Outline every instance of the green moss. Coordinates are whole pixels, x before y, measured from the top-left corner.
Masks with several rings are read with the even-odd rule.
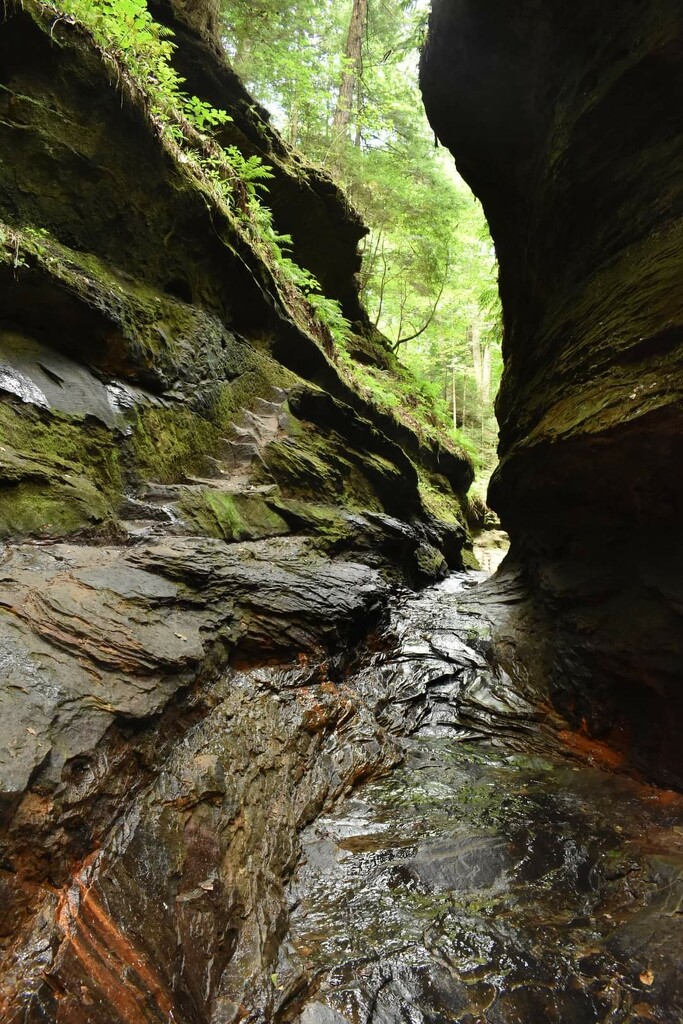
[[[439,520],[450,525],[458,525],[466,528],[465,514],[461,502],[453,492],[447,480],[435,474],[429,474],[421,466],[416,466],[419,481],[418,486],[420,498],[426,511]]]
[[[328,553],[347,546],[357,532],[347,517],[336,507],[304,500],[278,498],[269,499],[269,504],[291,525],[292,529],[313,535],[317,546]]]
[[[444,577],[448,572],[448,567],[445,559],[442,553],[430,544],[422,543],[418,547],[415,553],[415,565],[420,575],[430,580],[435,580]]]
[[[28,535],[63,536],[99,524],[113,526],[115,508],[122,489],[122,479],[118,449],[109,430],[92,419],[86,421],[57,413],[49,413],[31,406],[4,401],[0,406],[0,537]]]
[[[248,364],[234,380],[215,383],[209,395],[204,395],[201,414],[189,405],[140,407],[135,413],[129,442],[130,460],[137,478],[172,483],[204,473],[206,456],[219,458],[244,410],[253,407],[259,398],[268,400],[276,388],[284,388],[299,380],[263,352],[253,351],[244,354]]]
[[[248,353],[248,363],[234,380],[225,383],[216,389],[213,399],[210,413],[211,419],[225,430],[239,415],[243,410],[252,408],[259,399],[269,400],[276,389],[287,389],[301,384],[300,378],[279,364],[266,352],[252,347]]]
[[[447,411],[436,401],[427,384],[418,380],[411,371],[400,362],[395,354],[385,349],[381,351],[369,341],[353,337],[338,349],[337,358],[340,371],[347,381],[363,398],[390,416],[401,426],[410,428],[422,444],[440,446],[466,461],[476,459],[476,453],[470,441],[459,431],[454,431]],[[377,351],[374,362],[366,362],[368,346]],[[365,357],[362,363],[357,362],[349,353],[360,351]]]
[[[363,473],[376,487],[380,494],[388,489],[396,487],[399,491],[403,489],[403,475],[398,467],[390,460],[375,453],[360,453],[358,465]]]
[[[339,465],[334,465],[316,450],[319,446],[313,442],[312,437],[309,444],[303,439],[288,438],[268,444],[265,453],[265,459],[268,469],[274,478],[293,494],[323,497],[333,500],[344,493],[344,476]]]
[[[473,551],[463,547],[461,554],[462,562],[465,569],[480,570],[481,566]]]
[[[0,222],[0,264],[10,267],[17,280],[48,278],[50,288],[58,283],[81,308],[81,317],[89,313],[87,362],[124,379],[168,381],[177,377],[181,369],[195,363],[199,353],[208,373],[222,371],[223,375],[234,375],[243,370],[244,346],[237,342],[225,349],[226,330],[218,318],[164,293],[127,274],[121,274],[96,256],[68,248],[43,229],[24,226],[19,229]]]
[[[174,483],[187,476],[201,473],[206,455],[215,452],[221,435],[215,424],[188,408],[179,406],[174,408],[160,407],[142,407],[137,410],[132,425],[132,433],[127,445],[136,477],[140,480],[151,480],[163,483]]]
[[[374,453],[362,453],[344,446],[342,439],[333,434],[327,435],[318,434],[309,424],[309,429],[280,441],[270,442],[263,455],[269,472],[282,488],[288,497],[315,499],[356,510],[389,511],[397,515],[398,509],[391,508],[393,495],[402,493],[405,489],[403,478],[394,464]]]
[[[54,472],[77,472],[86,467],[89,476],[108,492],[112,493],[121,489],[122,483],[118,446],[112,443],[111,430],[90,418],[86,425],[83,419],[55,412],[46,412],[30,405],[0,402],[0,453],[6,457],[13,451],[17,457],[45,463],[45,471],[48,475]]]
[[[85,476],[73,477],[65,484],[51,482],[48,488],[38,483],[26,482],[0,491],[0,537],[4,539],[34,536],[54,538],[63,537],[87,529],[100,528],[106,525],[113,531],[114,523],[110,504],[100,491]]]
[[[253,540],[290,533],[288,523],[270,507],[259,494],[233,494],[216,489],[188,490],[183,495],[179,503],[180,510],[198,532],[229,541]]]

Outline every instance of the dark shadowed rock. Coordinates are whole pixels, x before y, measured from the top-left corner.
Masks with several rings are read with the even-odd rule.
[[[505,320],[505,371],[498,401],[501,464],[491,484],[490,498],[549,616],[547,664],[554,699],[575,722],[612,741],[661,778],[682,779],[680,732],[683,716],[681,603],[673,581],[683,570],[681,535],[683,436],[683,309],[679,284],[683,262],[683,106],[683,20],[678,0],[636,2],[518,3],[435,0],[422,67],[422,86],[430,122],[483,204],[496,243]]]

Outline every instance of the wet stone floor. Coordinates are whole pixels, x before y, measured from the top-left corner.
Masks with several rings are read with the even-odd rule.
[[[388,777],[363,784],[329,814],[317,820],[303,835],[303,857],[290,889],[291,923],[273,984],[281,998],[276,1020],[289,1024],[583,1024],[680,1023],[683,1019],[683,804],[680,797],[571,757],[536,739],[532,727],[520,743],[520,731],[486,736],[484,730],[444,728],[443,701],[439,715],[428,714],[407,742],[405,762]],[[442,608],[407,611],[411,647],[397,650],[394,670],[423,669],[431,656],[418,639],[429,634],[442,652],[447,633],[454,651],[461,624],[444,614]],[[474,648],[469,663],[462,645],[449,673],[434,669],[427,685],[449,695],[448,706],[459,708],[453,693],[474,689],[485,704],[486,671]],[[502,682],[491,675],[492,690]]]

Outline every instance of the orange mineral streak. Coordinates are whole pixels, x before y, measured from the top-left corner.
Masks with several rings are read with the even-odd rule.
[[[625,752],[617,750],[602,741],[592,739],[582,732],[573,732],[569,730],[563,730],[558,733],[558,738],[567,749],[592,763],[613,770],[622,770],[628,766],[628,758]]]
[[[83,1003],[83,987],[87,987],[98,1004],[107,1003],[111,1010],[111,1019],[127,1024],[143,1024],[147,1021],[173,1021],[172,1002],[160,977],[112,919],[97,898],[94,891],[79,879],[64,896],[58,919],[64,933],[64,940],[47,981],[51,983],[66,1014],[60,1013],[58,1019],[71,1024],[91,1021],[92,1015]]]
[[[683,813],[683,794],[674,790],[661,789],[653,786],[650,789],[647,799],[652,802],[662,807],[671,808],[679,813]]]

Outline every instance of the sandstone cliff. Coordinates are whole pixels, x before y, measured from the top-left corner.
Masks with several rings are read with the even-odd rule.
[[[377,407],[339,364],[334,340],[239,211],[246,197],[236,188],[232,210],[221,206],[180,147],[158,130],[147,97],[73,20],[31,0],[6,4],[0,32],[0,559],[0,753],[2,824],[0,886],[3,1020],[122,1021],[241,1019],[240,1002],[268,1005],[274,944],[284,922],[283,879],[296,857],[296,830],[357,777],[385,769],[397,756],[390,737],[369,712],[337,685],[342,667],[385,614],[391,580],[423,585],[461,564],[465,533],[459,504],[473,476],[469,460],[434,428],[418,429]],[[269,193],[276,231],[293,235],[293,255],[341,305],[357,331],[347,345],[390,375],[398,372],[391,354],[367,324],[358,302],[356,245],[365,229],[332,182],[288,151],[192,16],[192,5],[156,4],[155,13],[175,30],[177,66],[193,94],[230,112],[219,141],[271,166]]]
[[[498,252],[505,323],[505,372],[498,403],[501,461],[489,495],[512,539],[513,557],[520,562],[548,620],[540,635],[553,697],[576,724],[609,739],[661,779],[682,780],[680,732],[683,709],[683,631],[681,627],[683,405],[682,331],[683,93],[683,20],[677,0],[636,2],[518,3],[435,0],[422,68],[422,85],[429,118],[484,206]]]

